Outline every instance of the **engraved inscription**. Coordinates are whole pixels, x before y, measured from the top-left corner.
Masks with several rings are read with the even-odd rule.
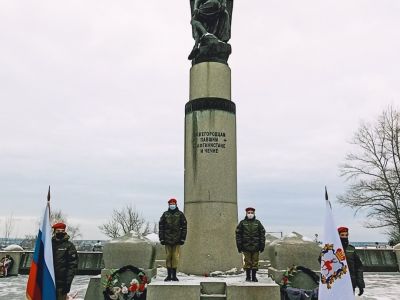
[[[225,149],[227,140],[226,134],[225,132],[217,131],[201,131],[195,133],[193,146],[201,153],[208,153],[212,154],[215,153],[219,153]]]

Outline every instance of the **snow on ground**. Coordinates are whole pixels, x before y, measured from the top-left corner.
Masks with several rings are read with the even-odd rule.
[[[239,274],[232,275],[212,276],[207,277],[201,276],[188,275],[178,272],[177,276],[179,280],[179,284],[200,284],[200,282],[213,282],[217,281],[220,282],[225,282],[228,284],[234,284],[239,282],[245,285],[253,285],[258,283],[245,282],[245,277],[243,273]],[[164,282],[164,278],[167,276],[167,272],[166,268],[157,268],[157,274],[156,278],[152,279],[152,282],[159,284],[176,284],[176,282]],[[267,276],[267,270],[261,270],[257,273],[258,275],[259,283],[266,284],[274,282]],[[217,271],[213,273],[218,273]]]
[[[366,285],[365,294],[360,297],[356,297],[357,300],[396,300],[400,299],[400,273],[364,273]],[[0,278],[0,300],[25,300],[25,291],[28,275],[21,275],[4,278]],[[244,274],[234,275],[229,275],[221,277],[209,277],[191,276],[179,273],[178,274],[178,278],[180,278],[180,283],[187,284],[203,281],[207,281],[222,280],[233,284],[236,282],[244,282]],[[90,278],[90,276],[75,276],[72,286],[72,292],[78,292],[77,296],[74,300],[83,300]],[[158,274],[154,281],[158,283],[163,283],[163,279],[166,275],[166,268],[158,268]],[[270,282],[265,270],[260,270],[259,275],[260,283],[266,283]],[[258,283],[245,283],[249,285]]]

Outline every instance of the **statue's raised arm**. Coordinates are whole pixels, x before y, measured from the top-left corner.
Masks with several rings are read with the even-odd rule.
[[[193,36],[195,44],[188,58],[191,60],[193,64],[208,61],[212,61],[226,63],[231,52],[231,47],[228,43],[231,35],[231,25],[233,4],[233,0],[190,0],[191,12],[191,21]]]

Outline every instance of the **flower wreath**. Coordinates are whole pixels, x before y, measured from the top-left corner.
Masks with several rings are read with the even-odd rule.
[[[292,283],[291,280],[295,275],[296,273],[300,271],[306,274],[318,285],[319,283],[319,276],[314,272],[310,269],[302,266],[298,266],[292,265],[294,266],[289,267],[284,273],[280,282],[281,289],[284,289],[291,286]]]
[[[115,271],[110,275],[107,276],[107,281],[103,284],[105,288],[103,292],[104,300],[133,300],[146,299],[148,279],[143,270],[138,268],[131,265],[127,265]],[[120,275],[126,271],[130,271],[135,274],[135,275],[128,284],[120,282]]]
[[[294,265],[290,267],[283,273],[282,278],[280,282],[280,286],[283,288],[285,288],[291,286],[291,279],[297,271],[297,266]]]
[[[11,256],[7,254],[8,255],[6,255],[0,259],[0,276],[7,277],[8,275],[8,271],[12,268],[14,261],[14,260]]]

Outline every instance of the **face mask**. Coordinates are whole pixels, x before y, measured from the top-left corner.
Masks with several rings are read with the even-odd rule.
[[[175,205],[169,205],[169,209],[173,210],[176,209],[177,206]]]
[[[55,235],[57,239],[61,239],[64,238],[64,237],[66,233],[64,232],[57,232]]]
[[[349,242],[348,238],[340,238],[342,244],[345,249],[349,244]]]
[[[247,216],[248,219],[253,219],[254,218],[254,214],[250,213],[248,213]]]

